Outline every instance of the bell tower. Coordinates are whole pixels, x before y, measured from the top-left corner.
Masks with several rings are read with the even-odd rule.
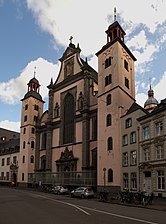
[[[36,128],[37,123],[41,116],[43,112],[43,106],[44,102],[39,92],[40,88],[40,86],[39,82],[35,77],[35,73],[34,71],[34,76],[29,82],[27,85],[28,86],[28,90],[24,97],[21,101],[22,101],[21,125],[20,130],[20,146],[19,161],[19,165],[18,163],[19,168],[18,179],[19,185],[26,185],[28,182],[28,173],[33,173],[35,168],[35,159],[37,139],[36,138]]]
[[[121,124],[120,117],[125,113],[135,100],[135,93],[134,70],[134,62],[136,59],[124,43],[124,39],[125,33],[124,31],[116,19],[116,17],[114,14],[114,21],[108,28],[105,32],[106,34],[107,40],[106,44],[95,54],[98,56],[98,170],[98,184],[99,188],[106,187],[113,189],[121,187],[120,179],[121,181],[121,146],[122,142],[121,137]]]

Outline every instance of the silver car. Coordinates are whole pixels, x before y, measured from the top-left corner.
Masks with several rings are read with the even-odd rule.
[[[71,191],[71,197],[76,197],[87,198],[94,197],[94,192],[92,188],[88,187],[79,187],[75,189],[76,190]]]

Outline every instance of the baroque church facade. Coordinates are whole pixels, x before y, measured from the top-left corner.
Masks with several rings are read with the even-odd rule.
[[[83,60],[80,56],[81,48],[77,45],[73,44],[71,39],[68,46],[60,59],[61,63],[58,76],[55,82],[51,79],[50,84],[47,86],[49,91],[48,110],[43,111],[44,102],[40,93],[40,84],[35,75],[28,83],[28,89],[22,100],[22,108],[20,134],[20,149],[17,156],[18,158],[17,181],[19,185],[61,184],[71,186],[89,185],[95,187],[100,190],[104,187],[112,191],[127,189],[137,191],[150,187],[151,191],[155,191],[156,195],[161,192],[166,192],[165,186],[166,164],[165,120],[166,115],[163,111],[166,111],[163,100],[162,107],[155,99],[151,87],[148,93],[148,97],[144,109],[135,102],[135,94],[134,63],[136,59],[132,53],[127,47],[124,42],[125,32],[116,20],[106,31],[106,42],[103,46],[96,54],[98,58],[98,73],[88,64],[87,60]],[[158,138],[150,136],[146,139],[148,123],[150,119],[153,123],[153,115],[157,117],[165,117],[157,123],[163,134],[161,145]],[[158,148],[158,154],[153,153],[152,162],[145,149],[150,150],[152,140]],[[151,124],[151,130],[153,130],[155,124]],[[156,154],[160,160],[154,159]],[[162,112],[162,116],[158,115]]]

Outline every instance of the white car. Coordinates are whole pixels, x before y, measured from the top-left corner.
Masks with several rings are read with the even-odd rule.
[[[68,194],[69,191],[68,188],[67,188],[63,186],[54,186],[52,190],[53,193],[56,194]]]

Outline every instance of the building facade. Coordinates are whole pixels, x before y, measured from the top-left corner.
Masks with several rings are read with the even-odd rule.
[[[10,184],[13,180],[14,184],[15,185],[16,185],[18,180],[17,178],[18,174],[18,164],[20,144],[20,134],[16,132],[1,128],[0,129],[0,185],[10,185]]]

